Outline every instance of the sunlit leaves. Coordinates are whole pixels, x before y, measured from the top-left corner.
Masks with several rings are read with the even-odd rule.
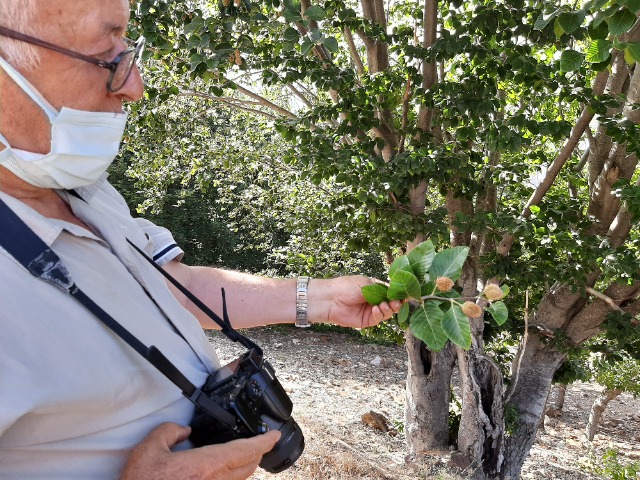
[[[612,41],[606,40],[597,39],[589,45],[586,54],[586,60],[591,63],[599,63],[603,62],[609,58],[611,49],[613,45]]]

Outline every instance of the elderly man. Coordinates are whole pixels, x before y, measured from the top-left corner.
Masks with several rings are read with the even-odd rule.
[[[214,310],[221,312],[220,287],[226,288],[230,319],[236,329],[274,323],[330,322],[351,327],[372,326],[390,317],[400,307],[398,301],[370,308],[359,291],[369,280],[358,276],[309,282],[308,306],[296,301],[298,291],[307,289],[307,279],[275,280],[215,269],[190,267],[180,262],[181,252],[166,230],[140,219],[133,219],[121,196],[110,186],[104,173],[116,154],[125,125],[124,103],[141,99],[143,83],[135,62],[144,42],[131,43],[124,37],[130,13],[127,0],[1,0],[0,5],[0,198],[61,260],[82,290],[145,345],[155,345],[196,386],[220,366],[201,328],[218,328],[215,324],[163,278],[127,241],[158,258],[158,263]],[[0,250],[0,479],[161,479],[168,478],[243,479],[251,475],[264,455],[278,442],[279,431],[217,445],[189,449],[189,424],[195,408],[167,378],[134,351],[71,296],[31,275],[6,248]],[[0,217],[0,231],[9,229],[6,218]]]

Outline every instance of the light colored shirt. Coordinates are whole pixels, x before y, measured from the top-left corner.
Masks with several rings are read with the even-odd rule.
[[[193,413],[193,406],[172,383],[82,306],[76,299],[31,275],[0,246],[0,480],[73,480],[117,479],[131,449],[156,426],[167,421],[188,425]],[[126,242],[127,237],[150,255],[166,262],[182,254],[167,231],[144,220],[132,218],[123,198],[104,180],[97,184],[76,190],[82,199],[65,192],[59,193],[70,205],[75,215],[91,228],[92,232],[73,224],[44,217],[26,205],[5,194],[0,196],[61,259],[80,288],[143,343],[158,347],[190,381],[199,386],[220,365],[215,354],[196,319],[181,306],[169,291],[163,277]]]

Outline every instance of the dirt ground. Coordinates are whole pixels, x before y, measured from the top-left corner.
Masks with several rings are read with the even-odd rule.
[[[266,358],[272,363],[280,380],[294,403],[294,417],[305,433],[305,451],[295,465],[275,476],[259,469],[251,478],[255,480],[401,480],[433,478],[443,480],[453,480],[466,477],[465,472],[456,472],[450,468],[448,455],[436,456],[419,465],[406,461],[407,451],[403,434],[406,358],[404,347],[363,343],[357,336],[332,332],[319,332],[285,327],[271,328],[267,327],[244,332],[264,349]],[[606,478],[594,475],[588,465],[601,464],[605,451],[613,450],[618,453],[618,464],[640,463],[640,400],[624,394],[611,402],[603,416],[599,430],[592,444],[585,440],[584,431],[590,408],[602,387],[592,384],[572,384],[567,390],[563,415],[556,418],[547,418],[545,431],[540,433],[522,472],[522,479],[539,479],[588,480]],[[242,350],[231,342],[214,333],[211,339],[223,362],[235,359]],[[374,427],[386,421],[387,432]]]

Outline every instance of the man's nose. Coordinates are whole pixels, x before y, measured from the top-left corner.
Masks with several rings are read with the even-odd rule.
[[[144,91],[144,84],[140,70],[138,66],[135,64],[130,74],[122,88],[115,92],[115,95],[119,96],[124,102],[134,102],[139,100],[142,98]]]

